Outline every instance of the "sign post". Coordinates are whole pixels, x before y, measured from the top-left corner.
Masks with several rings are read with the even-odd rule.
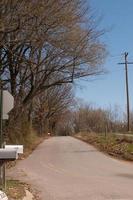
[[[0,148],[4,147],[3,146],[3,140],[2,127],[3,113],[3,90],[1,85],[0,92]]]
[[[4,140],[2,128],[3,124],[3,120],[9,119],[8,118],[8,114],[10,111],[14,106],[14,99],[12,95],[6,90],[3,90],[2,84],[0,83],[1,84],[0,87],[0,148],[4,148],[4,142],[5,142]],[[5,171],[5,167],[6,169],[5,162],[4,164],[0,166],[0,182],[2,186],[3,184],[6,189]]]
[[[0,148],[3,148],[3,136],[2,129],[2,125],[3,119],[2,121],[3,113],[3,90],[1,82],[0,85]],[[3,165],[1,165],[0,168],[0,182],[2,186],[3,184],[3,173],[4,175],[3,170]]]

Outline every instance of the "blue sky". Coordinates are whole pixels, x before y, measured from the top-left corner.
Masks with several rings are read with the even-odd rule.
[[[133,0],[90,0],[91,6],[96,12],[97,16],[102,16],[102,21],[100,22],[100,26],[108,31],[102,36],[101,40],[106,44],[109,54],[104,65],[105,69],[108,70],[108,73],[104,75],[96,77],[94,81],[80,81],[80,87],[77,87],[76,92],[76,97],[84,99],[84,101],[89,103],[93,103],[97,106],[103,107],[107,107],[116,105],[120,106],[123,111],[126,107],[126,101],[125,80],[125,76],[124,65],[118,65],[117,62],[124,62],[124,55],[121,55],[125,52],[129,52],[128,61],[133,61]],[[129,84],[130,104],[130,108],[133,109],[133,65],[128,65],[129,79]]]

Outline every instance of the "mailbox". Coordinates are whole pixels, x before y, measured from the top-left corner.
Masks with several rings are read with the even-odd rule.
[[[5,149],[10,150],[16,150],[18,154],[23,154],[23,145],[5,145]]]
[[[5,161],[12,161],[18,159],[18,154],[16,150],[10,150],[4,149],[0,149],[0,160]]]

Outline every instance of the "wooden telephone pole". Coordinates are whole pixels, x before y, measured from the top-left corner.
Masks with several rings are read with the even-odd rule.
[[[124,64],[125,66],[125,76],[126,80],[125,78],[126,82],[126,90],[127,104],[127,130],[129,133],[130,129],[130,109],[129,98],[129,94],[128,79],[128,64],[133,64],[133,62],[128,62],[127,59],[128,54],[126,51],[124,54],[125,62],[123,63],[117,63],[120,64]]]

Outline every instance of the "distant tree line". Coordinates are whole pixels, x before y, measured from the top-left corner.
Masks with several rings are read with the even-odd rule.
[[[107,107],[109,108],[103,108],[97,107],[92,104],[80,103],[81,102],[77,103],[76,109],[71,113],[72,118],[71,119],[71,127],[72,133],[85,132],[105,133],[118,133],[122,132],[123,133],[127,131],[127,120],[126,115],[118,105],[112,106]],[[133,112],[131,112],[130,115],[131,116],[130,121],[130,127],[133,132]]]

